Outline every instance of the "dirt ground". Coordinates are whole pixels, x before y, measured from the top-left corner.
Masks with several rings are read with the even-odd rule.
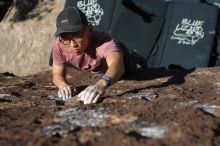
[[[220,146],[220,67],[214,68],[205,68],[186,71],[176,70],[168,71],[161,69],[149,69],[144,71],[140,71],[136,76],[130,76],[123,79],[108,89],[102,100],[98,104],[90,105],[84,105],[78,101],[76,96],[64,103],[56,98],[57,89],[52,83],[50,71],[45,72],[25,77],[16,77],[9,73],[0,73],[0,146],[46,146],[54,145],[93,146],[190,146]],[[76,87],[78,92],[98,80],[97,76],[91,75],[85,72],[75,71],[70,71],[68,77],[71,84]]]

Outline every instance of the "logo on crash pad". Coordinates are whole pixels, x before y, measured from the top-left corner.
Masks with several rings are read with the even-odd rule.
[[[83,1],[78,1],[77,3],[77,7],[85,14],[89,22],[90,23],[94,26],[98,26],[100,23],[101,19],[104,14],[104,10],[101,8],[100,4],[98,4],[97,0],[81,0]]]
[[[174,31],[173,30],[173,35],[171,36],[171,40],[178,40],[178,42],[176,43],[181,44],[194,46],[200,39],[204,38],[204,31],[203,26],[205,22],[205,21],[196,20],[188,19],[182,19],[182,20],[181,24],[177,24],[177,25]]]

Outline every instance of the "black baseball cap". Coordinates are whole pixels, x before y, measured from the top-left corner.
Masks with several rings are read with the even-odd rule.
[[[55,33],[55,36],[57,36],[61,34],[61,33],[68,32],[78,32],[84,27],[88,25],[88,22],[86,17],[83,12],[79,9],[75,7],[70,7],[63,9],[59,14],[56,21],[56,25],[57,29]]]

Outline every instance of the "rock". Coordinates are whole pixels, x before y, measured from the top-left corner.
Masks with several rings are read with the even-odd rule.
[[[160,125],[152,123],[148,123],[143,121],[135,121],[128,123],[119,126],[120,130],[125,131],[123,132],[131,136],[147,138],[158,139],[164,138],[164,137],[168,130],[169,129],[165,126]]]
[[[27,19],[23,21],[13,22],[11,20],[18,11],[15,6],[10,7],[5,17],[0,24],[0,45],[1,43],[0,52],[1,55],[0,60],[1,64],[0,65],[0,72],[10,72],[18,76],[24,76],[44,71],[49,69],[48,62],[52,46],[52,41],[55,30],[55,22],[57,15],[62,9],[65,1],[59,0],[54,1],[39,1],[37,5],[30,14],[31,19]]]
[[[99,110],[89,109],[74,108],[70,108],[68,109],[60,112],[59,115],[55,121],[56,123],[60,123],[66,125],[76,125],[82,127],[89,127],[87,126],[96,127],[105,127],[107,123],[107,120],[109,116],[109,114],[105,112],[103,108],[97,109]]]
[[[188,100],[190,101],[182,102],[178,103],[175,107],[176,108],[191,107],[195,108],[201,111],[205,114],[208,114],[219,118],[220,116],[220,105],[211,105],[210,103],[206,103],[200,102],[196,100]]]

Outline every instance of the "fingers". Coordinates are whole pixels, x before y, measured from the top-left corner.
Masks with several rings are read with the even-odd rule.
[[[93,103],[97,103],[98,99],[99,100],[101,93],[97,94],[93,101]]]
[[[84,101],[84,104],[89,104],[93,103],[93,101],[97,94],[97,91],[92,92],[91,94],[87,95]]]
[[[84,101],[84,97],[85,91],[82,91],[79,95],[78,93],[78,97],[80,97],[80,101]]]
[[[78,97],[82,97],[84,93],[84,91],[83,91],[79,93],[78,96]]]
[[[63,89],[64,94],[63,99],[64,100],[65,100],[69,98],[69,93],[67,88],[65,86]]]
[[[62,100],[66,100],[70,98],[71,98],[71,94],[72,94],[71,92],[71,88],[69,86],[65,86],[58,91],[58,95]]]
[[[66,99],[67,99],[71,98],[72,92],[71,93],[71,88],[68,86],[66,86],[65,90],[66,96],[67,94]]]
[[[86,100],[87,96],[89,93],[88,93],[90,89],[90,86],[88,87],[84,90],[78,94],[78,97],[80,97],[80,101],[84,102],[84,105],[85,104],[84,100],[85,102],[85,98]]]
[[[81,101],[85,104],[89,104],[88,100],[91,94],[92,97],[94,93],[93,94],[92,90],[89,89],[91,88],[86,88],[85,90],[81,92],[78,96],[80,97],[80,101]]]
[[[64,91],[60,90],[58,92],[58,97],[61,98],[64,96],[63,92]]]
[[[80,97],[80,101],[81,101],[85,104],[87,104],[96,103],[98,100],[102,92],[99,90],[97,86],[93,85],[94,86],[90,86],[88,87],[84,90],[78,95]]]

